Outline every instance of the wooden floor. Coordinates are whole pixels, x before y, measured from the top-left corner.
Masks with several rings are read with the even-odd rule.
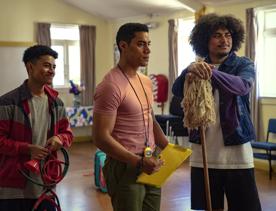
[[[96,147],[90,142],[80,142],[78,143],[74,143],[69,150],[70,162],[70,167],[68,173],[64,179],[57,187],[57,193],[59,197],[61,205],[63,211],[112,211],[112,208],[109,196],[97,190],[94,185],[93,166],[93,160]],[[162,190],[161,211],[190,211],[190,174],[188,162],[185,162],[169,179],[164,186]],[[256,178],[263,211],[276,211],[276,174],[274,174],[272,180],[269,180],[267,172],[256,170]]]

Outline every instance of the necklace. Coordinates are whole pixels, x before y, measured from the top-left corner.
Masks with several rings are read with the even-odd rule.
[[[141,100],[140,99],[134,87],[130,81],[128,77],[125,72],[124,72],[119,64],[118,63],[118,67],[121,71],[127,80],[136,96],[136,97],[139,102],[141,108],[143,121],[144,125],[145,139],[145,146],[148,147],[149,147],[149,125],[150,109],[148,97],[146,93],[145,89],[140,78],[139,74],[137,74],[138,78],[143,90],[145,97],[146,97],[148,114],[147,125],[148,127],[146,128],[145,118],[144,115],[144,111]]]

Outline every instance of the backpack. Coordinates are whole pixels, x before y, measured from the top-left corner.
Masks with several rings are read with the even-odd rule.
[[[108,192],[107,191],[106,183],[105,180],[102,169],[103,168],[106,157],[106,155],[103,151],[99,150],[97,150],[95,154],[94,161],[94,179],[95,185],[98,189],[104,193]]]

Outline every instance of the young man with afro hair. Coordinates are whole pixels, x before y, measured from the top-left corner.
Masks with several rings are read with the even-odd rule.
[[[244,28],[241,21],[230,15],[220,16],[216,14],[207,14],[199,19],[192,31],[190,37],[190,42],[196,54],[204,59],[203,61],[197,61],[190,64],[175,81],[172,90],[175,96],[183,97],[184,80],[190,80],[191,81],[197,78],[211,81],[215,101],[216,123],[206,128],[206,143],[209,172],[211,197],[213,210],[224,210],[224,194],[226,197],[229,211],[261,211],[261,206],[255,181],[253,155],[250,141],[255,139],[254,129],[250,119],[249,100],[249,95],[252,89],[255,77],[254,63],[245,57],[238,57],[235,52],[240,48],[244,38]],[[195,130],[190,132],[190,140],[193,152],[190,159],[191,171],[191,208],[195,210],[202,210],[206,209],[206,203],[204,187],[204,179],[202,155],[199,131]]]

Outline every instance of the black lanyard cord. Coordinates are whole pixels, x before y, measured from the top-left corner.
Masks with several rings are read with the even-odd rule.
[[[133,92],[135,93],[136,97],[138,100],[141,108],[143,121],[144,125],[145,137],[146,138],[145,143],[146,147],[149,147],[149,127],[150,111],[150,107],[148,97],[146,93],[145,89],[140,78],[139,74],[137,74],[139,81],[141,85],[146,98],[147,103],[148,115],[147,128],[146,130],[146,126],[144,114],[144,110],[140,99],[137,93],[125,72],[122,69],[119,64],[117,65],[125,77],[132,88]]]

